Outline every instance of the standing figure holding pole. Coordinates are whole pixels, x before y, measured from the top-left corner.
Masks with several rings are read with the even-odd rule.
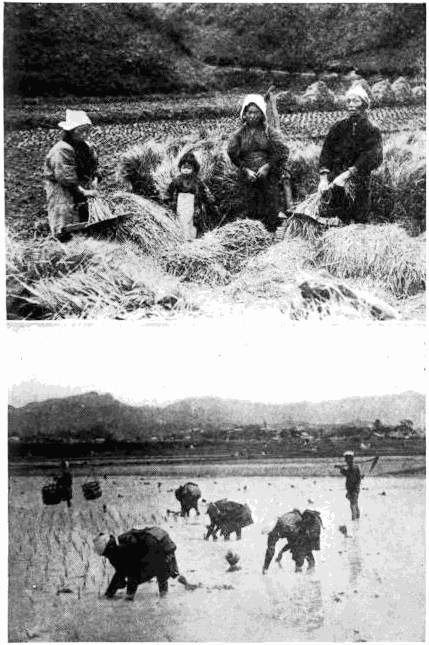
[[[346,463],[346,467],[338,465],[334,466],[339,469],[342,475],[346,476],[346,498],[349,499],[352,517],[352,521],[360,519],[360,510],[358,504],[358,499],[360,491],[360,487],[362,476],[359,467],[354,462],[354,455],[353,451],[347,451],[343,455]]]

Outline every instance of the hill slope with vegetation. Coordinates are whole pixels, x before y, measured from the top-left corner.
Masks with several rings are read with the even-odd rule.
[[[280,69],[291,72],[331,70],[346,71],[356,65],[367,73],[412,74],[422,73],[425,57],[425,4],[312,4],[258,3],[253,4],[163,3],[4,3],[4,83],[6,95],[41,96],[59,96],[63,95],[90,96],[139,95],[143,92],[168,92],[222,89],[232,80],[219,71],[219,66],[260,67],[266,69]]]
[[[335,401],[325,401],[320,403],[302,402],[287,404],[270,404],[206,397],[185,399],[165,406],[144,405],[140,406],[130,406],[115,400],[110,394],[90,393],[26,404],[22,407],[8,406],[8,434],[25,440],[92,441],[98,438],[110,439],[116,441],[146,441],[154,434],[160,437],[173,432],[183,432],[196,427],[208,429],[253,424],[270,424],[277,425],[306,422],[316,424],[344,424],[361,419],[360,423],[371,423],[378,417],[384,424],[395,424],[404,418],[410,419],[416,426],[420,424],[424,407],[424,395],[414,392],[406,392],[396,395],[364,397],[352,397]]]

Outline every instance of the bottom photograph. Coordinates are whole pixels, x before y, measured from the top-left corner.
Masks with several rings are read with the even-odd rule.
[[[426,587],[425,530],[426,447],[424,326],[348,325],[344,327],[285,325],[270,330],[208,322],[185,326],[128,323],[82,324],[9,324],[6,332],[8,400],[8,641],[17,642],[425,642]]]

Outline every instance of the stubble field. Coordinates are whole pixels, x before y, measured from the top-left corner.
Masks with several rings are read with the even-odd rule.
[[[43,642],[74,641],[172,641],[181,642],[222,641],[284,642],[291,641],[337,642],[346,641],[425,641],[425,479],[414,477],[366,477],[362,483],[360,523],[351,523],[342,478],[230,476],[197,478],[204,500],[211,501],[225,497],[250,504],[256,523],[243,530],[243,541],[203,541],[203,536],[208,519],[205,502],[200,504],[201,515],[186,519],[166,512],[180,509],[173,490],[188,478],[140,476],[102,475],[103,498],[92,502],[84,501],[81,489],[84,477],[75,477],[73,507],[69,510],[64,506],[43,507],[40,490],[46,478],[11,476],[9,495],[9,639],[13,641]],[[120,534],[128,529],[159,525],[168,531],[177,545],[178,569],[198,588],[189,592],[173,580],[166,600],[159,600],[156,582],[140,586],[133,604],[124,602],[122,591],[113,602],[102,597],[113,571],[109,563],[92,552],[92,538],[102,530]],[[277,516],[295,507],[319,509],[324,523],[320,552],[316,552],[316,571],[296,575],[289,554],[284,557],[282,570],[273,562],[267,576],[261,576],[267,536]],[[225,555],[229,547],[240,555],[241,571],[228,573]],[[346,524],[350,537],[343,537],[337,527]]]

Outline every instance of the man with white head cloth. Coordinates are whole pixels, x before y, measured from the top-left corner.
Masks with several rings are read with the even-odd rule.
[[[367,112],[370,106],[369,89],[358,82],[346,92],[346,100],[348,116],[335,124],[328,133],[322,148],[319,163],[319,171],[320,175],[319,190],[326,198],[321,215],[327,217],[337,217],[345,224],[354,223],[366,223],[369,217],[370,203],[370,184],[371,172],[380,166],[383,159],[382,138],[380,130],[369,121]]]

